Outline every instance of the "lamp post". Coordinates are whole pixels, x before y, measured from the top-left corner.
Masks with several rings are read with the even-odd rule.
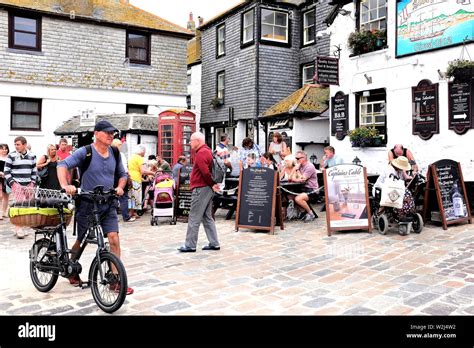
[[[353,160],[352,163],[355,165],[359,165],[361,164],[361,160],[356,156]]]

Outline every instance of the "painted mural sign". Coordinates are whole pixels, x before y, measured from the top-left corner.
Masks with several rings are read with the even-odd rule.
[[[413,54],[463,43],[464,40],[470,41],[474,41],[474,31],[472,28],[472,22],[474,19],[474,2],[471,0],[399,0],[397,4],[397,39],[396,56],[401,56]]]

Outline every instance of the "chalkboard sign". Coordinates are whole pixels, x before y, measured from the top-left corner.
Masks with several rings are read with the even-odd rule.
[[[263,167],[253,167],[242,170],[240,175],[239,184],[236,221],[236,232],[240,227],[261,230],[268,230],[272,235],[274,231],[275,222],[276,206],[277,172],[271,169]]]
[[[424,203],[424,220],[441,221],[445,230],[448,225],[466,221],[471,222],[470,210],[460,164],[454,160],[444,159],[430,165],[427,175],[427,180]]]
[[[344,94],[343,92],[337,92],[334,97],[331,98],[332,111],[331,114],[331,133],[334,137],[334,134],[338,140],[343,140],[347,134],[348,128],[349,102],[349,96]]]
[[[339,85],[339,59],[330,57],[317,57],[316,62],[316,80],[318,84],[325,85]]]
[[[191,195],[192,193],[190,189],[190,177],[193,167],[194,166],[186,165],[180,169],[178,173],[179,177],[179,180],[177,184],[177,191],[176,214],[177,217],[189,217],[189,212],[191,205]]]
[[[352,165],[344,164],[331,167],[327,169],[323,170],[324,178],[327,226],[328,235],[331,236],[333,231],[346,230],[367,230],[371,233],[371,214],[369,202],[368,188],[366,168],[359,165]]]
[[[472,88],[472,79],[467,81],[455,81],[448,84],[449,121],[449,129],[453,130],[458,134],[464,134],[468,129],[472,128],[472,101],[473,97]]]
[[[438,84],[433,84],[428,80],[422,80],[416,87],[412,87],[412,127],[414,135],[419,135],[423,140],[427,140],[431,138],[433,134],[439,134],[439,118],[438,95]]]

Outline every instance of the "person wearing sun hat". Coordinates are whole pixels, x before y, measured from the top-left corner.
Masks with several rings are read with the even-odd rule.
[[[400,179],[406,180],[411,178],[407,175],[407,171],[411,170],[411,166],[407,157],[403,156],[399,156],[391,161],[385,173],[382,173],[378,178],[373,188],[373,194],[375,197],[375,188],[382,188],[385,181],[391,174]]]

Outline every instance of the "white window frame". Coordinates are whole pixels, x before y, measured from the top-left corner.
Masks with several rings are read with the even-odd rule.
[[[254,39],[254,9],[251,9],[243,14],[242,23],[242,43],[245,44],[253,41]],[[246,20],[248,14],[251,14],[251,20],[249,24]],[[248,37],[246,37],[246,33],[248,29],[250,29],[251,35]]]
[[[314,32],[315,22],[313,22],[308,25],[308,21],[307,17],[311,12],[315,16],[316,14],[314,9],[308,11],[303,14],[303,45],[307,45],[315,42],[315,39],[311,40],[308,40],[309,33],[313,30]]]
[[[314,80],[315,69],[315,65],[316,64],[313,63],[309,64],[303,65],[302,70],[302,86],[304,86],[306,84],[313,84]],[[306,71],[311,68],[313,69],[313,73],[309,80],[306,72]],[[307,82],[308,81],[310,82]]]
[[[369,102],[367,101],[367,97],[360,96],[359,101],[359,125],[367,127],[384,128],[386,127],[387,114],[386,113],[386,100],[381,100]],[[381,109],[385,111],[382,112],[374,112],[374,105],[378,104],[382,105]],[[376,122],[374,118],[382,116],[385,118],[382,122]],[[367,112],[363,113],[363,109],[364,105],[366,107],[366,111],[370,107],[373,111],[369,113]],[[385,139],[385,136],[379,132],[380,136]],[[370,121],[364,120],[368,118],[370,119]]]
[[[217,88],[216,86],[217,93],[216,97],[222,101],[224,101],[225,91],[225,72],[219,72],[217,75]]]
[[[289,41],[289,15],[287,12],[272,10],[274,9],[266,9],[262,8],[261,19],[261,24],[262,28],[265,25],[274,27],[273,28],[273,38],[268,38],[263,36],[263,30],[261,29],[262,34],[261,35],[261,40],[276,42],[284,43],[288,43]],[[286,35],[286,39],[285,40],[275,39],[275,33],[274,28],[276,27],[281,28],[285,28]],[[284,26],[276,25],[275,22],[275,17],[276,13],[282,14],[286,16],[286,25]],[[273,12],[273,23],[268,23],[264,22],[264,12],[266,11]]]
[[[225,54],[225,24],[224,24],[217,27],[217,56],[221,56]]]
[[[375,0],[360,0],[359,4],[360,28],[362,30],[373,30],[371,29],[385,30],[387,27],[387,20],[386,16],[387,12],[387,0],[377,0],[377,8],[371,8],[371,1]],[[385,15],[380,17],[380,9],[385,7]],[[370,15],[374,10],[376,14],[376,18],[370,18]],[[365,22],[363,18],[364,14],[367,14],[367,19]],[[383,6],[379,6],[382,2],[386,2]],[[380,25],[384,22],[384,26]]]

